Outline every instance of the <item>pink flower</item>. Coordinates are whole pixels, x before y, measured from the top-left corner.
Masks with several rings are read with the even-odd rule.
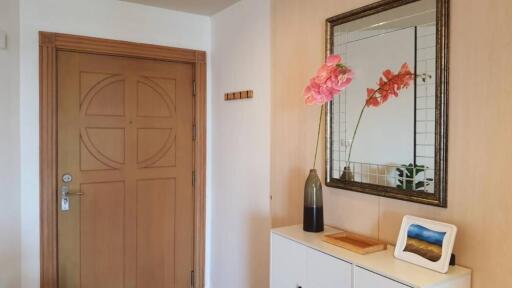
[[[366,106],[371,107],[378,107],[380,104],[378,97],[375,97],[376,91],[375,89],[368,88],[367,91],[367,97]]]
[[[325,64],[329,66],[336,66],[336,65],[341,63],[342,62],[342,58],[341,56],[337,54],[333,54],[333,55],[328,56]]]
[[[318,104],[322,105],[323,104],[332,101],[335,95],[339,94],[339,92],[349,86],[352,81],[353,73],[351,69],[341,63],[343,58],[339,55],[331,55],[326,60],[325,64],[321,66],[314,77],[310,80],[309,85],[304,89],[305,102],[307,105]]]
[[[415,74],[411,72],[407,63],[404,63],[398,73],[399,74],[394,74],[391,70],[387,69],[383,73],[384,78],[380,77],[378,84],[379,88],[377,90],[373,89],[367,89],[367,94],[366,107],[377,107],[389,100],[390,97],[398,97],[400,90],[408,88],[415,77]]]

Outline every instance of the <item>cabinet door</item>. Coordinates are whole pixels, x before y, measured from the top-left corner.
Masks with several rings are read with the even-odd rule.
[[[308,249],[306,256],[307,261],[306,264],[306,288],[351,288],[352,268],[351,264],[328,255],[313,249]]]
[[[354,288],[410,288],[410,286],[405,285],[382,276],[378,274],[374,273],[362,268],[355,266],[354,269]]]
[[[304,246],[293,241],[278,235],[272,233],[271,244],[271,288],[295,288],[300,287],[305,288],[306,260],[306,254],[307,248]]]

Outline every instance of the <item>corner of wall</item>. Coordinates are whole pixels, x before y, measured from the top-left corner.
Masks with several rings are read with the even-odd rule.
[[[19,1],[15,0],[0,1],[0,30],[6,34],[6,48],[0,50],[0,85],[1,89],[0,106],[0,124],[2,131],[0,142],[0,179],[2,186],[0,193],[0,232],[0,264],[2,271],[0,275],[0,287],[19,287],[21,279],[21,250],[20,241],[21,237],[20,226],[20,178],[19,115]]]

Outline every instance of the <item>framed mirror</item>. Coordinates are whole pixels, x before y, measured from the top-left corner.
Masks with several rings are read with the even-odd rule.
[[[332,187],[442,207],[447,207],[447,151],[448,59],[448,34],[449,0],[385,0],[327,19],[327,55],[338,54],[343,57],[343,62],[354,71],[353,83],[328,104],[326,122],[326,185]],[[379,79],[389,80],[383,71],[389,70],[397,73],[405,63],[414,76],[407,88],[381,105],[367,105],[371,89],[379,89]]]

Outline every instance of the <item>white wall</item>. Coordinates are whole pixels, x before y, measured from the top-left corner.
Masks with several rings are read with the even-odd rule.
[[[212,17],[212,58],[213,96],[212,167],[212,191],[210,202],[211,249],[210,262],[210,288],[268,287],[268,268],[270,216],[270,63],[270,0],[243,0]],[[249,100],[224,101],[224,93],[249,89],[254,90],[254,98]]]
[[[0,141],[0,268],[0,287],[19,287],[20,269],[20,223],[19,164],[19,108],[18,90],[19,78],[18,48],[19,26],[19,6],[17,0],[1,0],[0,5],[0,30],[7,33],[8,37],[7,49],[0,49],[0,128],[1,132]]]
[[[38,31],[59,32],[164,45],[210,51],[210,19],[206,17],[172,11],[113,0],[20,0],[20,21],[21,43],[20,79],[21,163],[21,212],[22,288],[39,288],[39,157],[38,136],[39,126],[38,113],[39,109],[38,98]],[[17,123],[13,123],[9,128],[16,127]],[[2,176],[12,176],[5,172]]]

